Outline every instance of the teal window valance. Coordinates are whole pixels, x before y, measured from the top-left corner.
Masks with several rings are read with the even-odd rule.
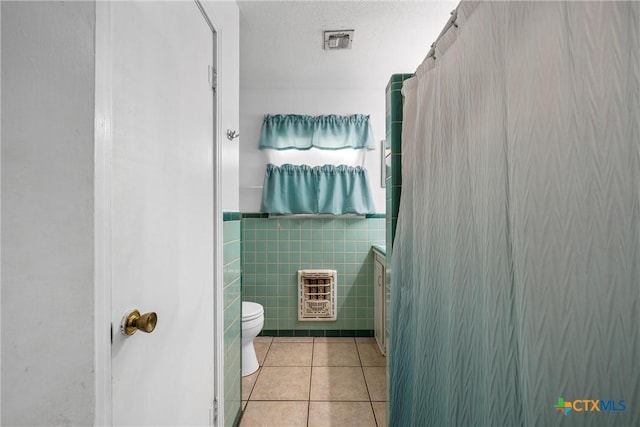
[[[375,208],[372,200],[367,171],[361,167],[327,165],[315,167],[286,164],[278,166],[268,163],[264,181],[261,211],[273,214],[368,214],[375,213]]]
[[[372,150],[375,148],[369,116],[358,114],[349,116],[329,115],[318,116],[298,115],[265,115],[263,123],[259,146],[260,149],[266,149],[283,150],[290,149],[307,150],[311,148],[334,150],[347,148]]]

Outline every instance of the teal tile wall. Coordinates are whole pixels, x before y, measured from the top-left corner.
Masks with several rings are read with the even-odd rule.
[[[387,268],[385,297],[386,337],[387,347],[390,342],[390,310],[391,284],[391,261],[400,201],[402,182],[402,167],[401,158],[402,154],[401,139],[403,114],[403,98],[401,91],[404,80],[413,77],[413,74],[393,74],[386,88],[386,135],[385,146],[390,152],[386,165],[386,210],[387,214],[386,223],[386,260]]]
[[[383,244],[385,237],[385,219],[379,215],[372,218],[266,218],[255,215],[242,215],[242,266],[243,276],[242,295],[243,299],[257,302],[263,305],[265,310],[264,330],[355,330],[373,330],[373,255],[371,249],[372,244]],[[338,321],[298,321],[298,294],[297,271],[301,269],[336,269],[338,274],[337,299]]]
[[[387,255],[390,256],[390,251],[395,234],[402,185],[401,146],[402,121],[403,117],[403,98],[401,91],[404,80],[411,78],[414,74],[394,74],[391,77],[386,89],[386,132],[385,147],[390,150],[390,159],[387,159],[386,180],[387,217],[390,226],[387,230],[388,235],[386,239]]]
[[[224,304],[224,400],[225,407],[224,420],[224,426],[233,426],[241,409],[241,223],[240,219],[232,220],[239,217],[231,216],[224,214],[223,233],[224,244],[223,248]]]

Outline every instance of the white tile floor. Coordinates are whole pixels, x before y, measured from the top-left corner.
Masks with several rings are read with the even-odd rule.
[[[386,358],[381,355],[373,338],[256,337],[254,342],[261,369],[250,376],[243,378],[243,401],[244,413],[239,427],[260,426],[287,426],[291,427],[306,426],[366,426],[379,427],[386,426]]]

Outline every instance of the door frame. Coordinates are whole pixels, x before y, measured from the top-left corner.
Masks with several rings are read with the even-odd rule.
[[[214,339],[214,399],[212,411],[210,415],[210,425],[224,426],[224,309],[223,255],[224,241],[223,237],[222,180],[222,144],[224,138],[220,124],[222,120],[221,109],[222,92],[218,86],[213,93],[213,129],[212,154],[213,176],[214,180],[213,187],[213,246],[214,261],[213,259],[214,299],[211,306],[214,311],[214,323],[213,327]],[[217,29],[221,27],[207,12],[200,0],[194,1],[212,32],[212,42],[213,50],[211,58],[213,62],[212,67],[217,73],[219,79],[221,64],[221,35]]]
[[[111,1],[96,1],[95,56],[94,183],[94,358],[95,401],[94,426],[108,426],[113,424],[111,343],[113,334],[118,332],[119,325],[111,325],[112,292],[111,257],[111,173],[113,140],[112,129],[113,108],[112,97],[112,41]],[[214,312],[214,322],[212,329],[214,336],[214,371],[213,386],[214,394],[209,419],[209,425],[221,425],[224,419],[224,388],[223,351],[224,347],[223,278],[222,270],[223,260],[221,177],[222,142],[221,127],[221,90],[213,94],[213,139],[212,143],[213,189],[213,273],[214,299],[211,303],[211,308]],[[219,25],[209,17],[200,0],[194,0],[195,6],[199,9],[212,32],[213,41],[212,66],[218,70],[221,63]],[[214,402],[217,402],[217,420],[214,419]]]

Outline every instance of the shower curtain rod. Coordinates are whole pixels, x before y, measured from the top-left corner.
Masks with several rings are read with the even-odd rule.
[[[460,4],[458,4],[458,7],[451,12],[451,16],[441,32],[431,46],[431,48],[427,54],[423,62],[432,57],[435,59],[435,49],[438,42],[449,29],[453,26],[457,28],[458,26],[455,22],[457,18],[457,10]]]

